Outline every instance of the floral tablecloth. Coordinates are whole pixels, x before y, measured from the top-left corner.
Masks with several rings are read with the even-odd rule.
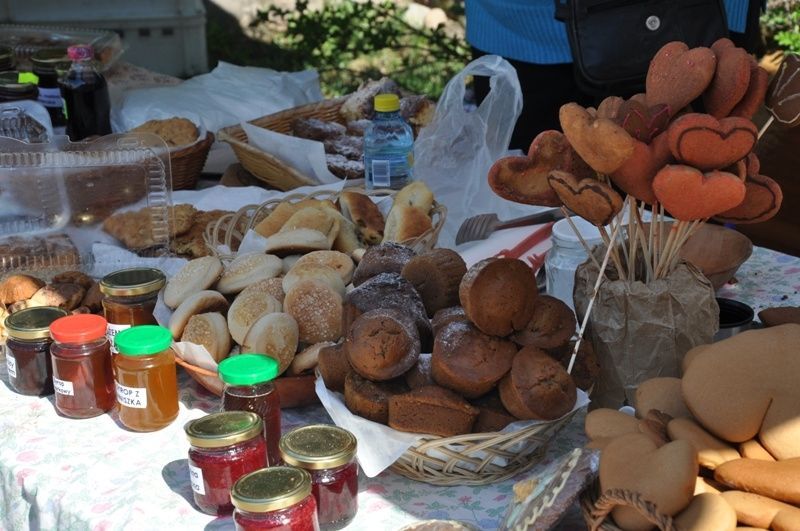
[[[55,415],[52,398],[21,397],[8,390],[4,359],[0,359],[0,530],[45,529],[72,530],[151,529],[233,529],[230,518],[215,518],[198,512],[192,504],[186,457],[188,446],[182,428],[184,422],[218,409],[218,400],[181,373],[181,407],[178,419],[166,429],[142,435],[121,429],[115,414],[84,420],[68,420]],[[514,482],[537,475],[545,464],[584,442],[582,431],[583,414],[579,414],[552,440],[545,462],[512,480],[481,487],[436,487],[408,480],[388,470],[372,480],[361,476],[358,515],[348,529],[393,530],[419,519],[443,518],[460,520],[488,530],[498,528],[512,495]],[[800,305],[800,259],[757,248],[738,273],[738,283],[724,287],[719,295],[740,300],[759,308],[778,305]],[[283,422],[286,429],[307,423],[331,421],[320,406],[285,411]],[[563,529],[580,529],[583,524],[575,507],[559,527]]]

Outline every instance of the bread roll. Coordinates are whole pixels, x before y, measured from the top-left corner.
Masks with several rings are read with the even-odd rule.
[[[335,345],[335,343],[328,341],[325,342],[317,343],[308,347],[296,354],[287,372],[288,375],[298,375],[308,371],[312,371],[318,364],[319,354],[321,350]]]
[[[257,281],[278,276],[282,273],[282,260],[276,256],[260,253],[247,253],[238,256],[226,267],[216,285],[218,292],[225,294],[232,294],[240,292],[249,285]]]
[[[326,266],[335,270],[339,275],[345,285],[349,284],[353,276],[355,265],[350,257],[344,253],[335,251],[315,251],[299,257],[294,265],[309,264],[314,264]]]
[[[163,295],[164,301],[167,306],[173,309],[177,308],[186,298],[197,292],[208,289],[215,283],[222,273],[223,269],[221,261],[217,257],[208,256],[192,260],[185,264],[167,283]]]
[[[283,291],[286,293],[290,292],[293,286],[304,280],[317,280],[326,284],[343,298],[345,295],[345,286],[339,274],[333,269],[328,266],[310,263],[303,263],[299,264],[295,264],[283,278],[282,285]]]
[[[380,243],[383,238],[385,223],[383,216],[375,203],[367,196],[358,192],[348,191],[342,191],[339,196],[339,204],[343,215],[356,226],[361,240],[367,244],[372,245]]]
[[[336,215],[328,209],[311,207],[306,207],[300,209],[289,218],[278,233],[290,232],[299,229],[308,229],[315,230],[325,235],[328,242],[327,248],[330,249],[338,234],[340,225]]]
[[[181,337],[184,328],[192,316],[197,314],[213,312],[225,313],[228,309],[229,305],[225,297],[215,291],[207,290],[203,290],[192,295],[182,302],[172,314],[170,318],[168,326],[174,339]]]
[[[273,297],[259,290],[254,290],[244,289],[236,298],[229,308],[227,316],[228,327],[233,338],[239,345],[243,344],[246,335],[251,326],[263,315],[282,311],[281,304]]]
[[[393,207],[387,217],[384,233],[383,242],[396,242],[403,243],[418,237],[432,229],[432,220],[429,215],[414,207],[405,205],[399,205]]]
[[[280,232],[268,238],[265,248],[266,252],[282,257],[295,254],[301,254],[318,250],[330,250],[332,243],[328,235],[316,230],[303,228]]]
[[[300,341],[307,344],[312,344],[327,341],[337,341],[342,335],[342,297],[327,284],[321,281],[307,279],[297,282],[287,294],[284,303],[285,311],[294,317],[298,324]]]
[[[298,324],[290,314],[277,312],[265,314],[258,318],[249,329],[242,344],[242,353],[253,353],[264,354],[273,358],[279,363],[278,375],[284,373],[293,361],[298,345]]]
[[[213,312],[191,316],[183,330],[180,340],[186,342],[202,345],[216,362],[218,362],[227,357],[231,349],[231,339],[225,319],[220,313]]]
[[[402,206],[409,206],[417,209],[424,214],[428,214],[433,207],[434,197],[433,193],[423,181],[413,181],[397,192],[394,198],[393,207]]]

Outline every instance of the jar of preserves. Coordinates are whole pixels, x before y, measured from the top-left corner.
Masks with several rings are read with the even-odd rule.
[[[104,296],[102,303],[105,317],[108,323],[107,337],[111,345],[111,352],[116,354],[116,348],[113,341],[116,334],[132,326],[150,324],[158,324],[153,314],[159,292],[166,282],[166,277],[160,270],[152,268],[133,268],[116,271],[105,276],[100,282],[99,287]]]
[[[31,82],[21,81],[20,72],[14,71],[0,72],[0,103],[24,100],[37,100],[38,94],[38,89],[35,83]]]
[[[189,422],[183,427],[191,446],[188,457],[191,484],[196,505],[205,513],[217,515],[231,514],[233,508],[230,497],[230,491],[236,480],[248,473],[265,467],[267,463],[262,421],[256,413],[236,411],[215,413]]]
[[[292,467],[278,466],[258,470],[240,478],[233,487],[230,496],[235,509],[233,517],[236,531],[276,530],[285,531],[319,531],[316,501],[311,491],[311,478],[307,471]]]
[[[115,403],[114,382],[109,344],[105,336],[107,322],[102,316],[88,314],[78,314],[59,318],[50,324],[50,331],[53,342],[50,350],[52,359],[53,381],[55,393],[55,406],[58,413],[69,418],[87,418],[97,416],[112,409]]]
[[[285,434],[280,441],[281,456],[285,464],[305,469],[310,473],[312,484],[312,491],[317,503],[320,529],[341,529],[352,521],[357,512],[358,476],[358,466],[355,458],[357,446],[356,437],[346,429],[331,425],[312,425],[295,429]]]
[[[6,318],[5,327],[8,335],[5,351],[9,385],[16,392],[23,395],[46,396],[53,394],[52,367],[50,352],[51,339],[49,326],[55,320],[68,315],[68,311],[55,307],[36,307],[18,311]]]
[[[14,69],[15,59],[14,50],[7,46],[0,46],[0,71],[5,71]]]
[[[155,431],[168,425],[178,416],[178,392],[175,356],[171,348],[172,340],[171,332],[164,327],[153,325],[140,325],[125,330],[114,336],[118,354],[114,359],[115,388],[119,411],[119,420],[126,427],[135,431]]]
[[[64,73],[69,69],[71,63],[64,48],[45,48],[36,51],[31,57],[32,69],[38,80],[38,100],[47,110],[50,116],[53,127],[66,127],[66,118],[63,111],[64,104],[58,83],[59,72]]]
[[[242,354],[224,359],[218,366],[219,376],[225,385],[222,397],[222,410],[227,411],[250,411],[259,415],[263,421],[268,460],[270,466],[280,463],[279,445],[281,429],[280,400],[272,381],[277,376],[279,364],[274,358],[261,354]]]

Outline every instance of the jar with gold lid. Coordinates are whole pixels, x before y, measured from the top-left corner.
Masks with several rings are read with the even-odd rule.
[[[166,282],[166,278],[163,272],[154,268],[132,268],[117,271],[105,276],[99,284],[99,288],[104,297],[102,303],[105,317],[108,322],[107,337],[111,345],[112,353],[117,353],[114,343],[114,336],[121,331],[136,325],[158,324],[153,314],[159,292]]]
[[[54,393],[52,374],[52,363],[50,355],[50,346],[52,342],[49,327],[52,322],[69,314],[65,309],[45,306],[20,310],[8,316],[5,321],[5,327],[8,335],[5,351],[9,385],[16,393],[34,396],[48,396]]]
[[[235,481],[245,474],[267,466],[267,453],[263,433],[263,424],[261,418],[253,412],[232,411],[211,414],[188,422],[184,427],[185,432],[191,446],[188,456],[191,483],[195,502],[199,509],[209,514],[221,515],[230,514],[233,509],[230,497],[230,491]]]
[[[312,482],[312,491],[317,503],[320,528],[328,530],[340,529],[349,524],[355,516],[358,508],[357,498],[358,490],[358,466],[356,460],[357,441],[353,434],[337,426],[320,424],[301,427],[284,434],[280,441],[281,456],[285,464],[305,469],[309,472]]]
[[[315,498],[312,493],[311,474],[300,468],[279,466],[262,469],[243,476],[236,482],[231,491],[231,500],[235,508],[234,515],[235,529],[239,531],[273,530],[288,531],[320,531]]]

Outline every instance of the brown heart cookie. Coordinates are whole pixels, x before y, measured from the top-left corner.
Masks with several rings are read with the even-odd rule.
[[[565,206],[594,225],[601,226],[608,225],[621,209],[623,205],[623,201],[619,194],[608,185],[593,179],[583,179],[579,181],[570,173],[558,171],[552,171],[548,177],[548,182]]]
[[[759,223],[770,219],[776,215],[781,206],[783,197],[780,185],[769,177],[761,175],[750,175],[745,182],[746,191],[744,200],[739,205],[716,216],[714,218],[725,223],[744,224]]]
[[[741,100],[730,113],[730,115],[744,118],[751,119],[764,101],[769,82],[769,75],[767,71],[760,67],[752,57],[749,57],[751,71],[750,76],[750,80],[747,91]]]
[[[670,110],[667,105],[661,104],[650,107],[640,102],[632,100],[622,102],[613,121],[621,126],[635,139],[648,144],[659,134],[667,129],[670,117]]]
[[[742,48],[737,48],[729,39],[725,38],[715,42],[711,47],[717,58],[717,66],[711,83],[703,95],[703,101],[706,112],[717,118],[723,118],[729,115],[736,105],[741,101],[748,89],[751,74],[750,55]]]
[[[601,102],[598,106],[596,112],[597,117],[610,119],[616,121],[621,107],[625,101],[623,98],[616,96],[610,96],[601,101]]]
[[[758,130],[750,120],[737,117],[725,118],[718,120],[709,114],[691,113],[682,116],[671,123],[667,132],[671,151],[677,160],[702,170],[708,170],[724,168],[746,157],[752,150],[757,139]]]
[[[662,104],[668,105],[671,112],[676,113],[685,107],[705,91],[712,79],[716,68],[716,58],[711,49],[702,47],[690,49],[683,42],[673,41],[663,46],[651,60],[646,79],[646,86],[647,104],[651,106]]]
[[[540,160],[536,160],[522,156],[503,157],[496,161],[489,170],[488,177],[489,183],[493,191],[502,198],[519,203],[553,207],[560,206],[559,199],[547,183],[547,174],[553,169],[553,164]]]
[[[735,531],[737,523],[737,516],[735,511],[719,494],[709,493],[704,493],[695,496],[687,508],[674,518],[675,528],[681,531],[706,531],[710,530],[721,531]]]
[[[555,130],[546,130],[536,136],[529,147],[528,157],[534,160],[542,160],[551,161],[554,165],[553,169],[570,172],[579,177],[596,177],[596,172],[579,156],[563,133]]]
[[[708,218],[735,207],[743,201],[745,194],[745,184],[735,175],[719,171],[703,173],[691,166],[679,165],[667,165],[659,171],[653,181],[653,189],[657,198],[672,216],[680,220],[695,220]]]
[[[610,175],[611,181],[623,191],[639,200],[652,205],[657,200],[652,188],[652,182],[658,171],[671,161],[672,157],[666,133],[661,133],[649,144],[639,141],[635,141],[633,154],[623,165]]]
[[[575,103],[568,103],[560,108],[559,115],[560,123],[565,135],[574,149],[583,160],[597,172],[608,174],[620,167],[630,156],[633,152],[633,140],[626,131],[609,119],[593,117],[582,107]]]
[[[768,88],[765,104],[767,108],[777,121],[785,125],[792,127],[800,124],[800,99],[797,95],[800,91],[800,55],[794,54],[786,54],[777,73]]]

